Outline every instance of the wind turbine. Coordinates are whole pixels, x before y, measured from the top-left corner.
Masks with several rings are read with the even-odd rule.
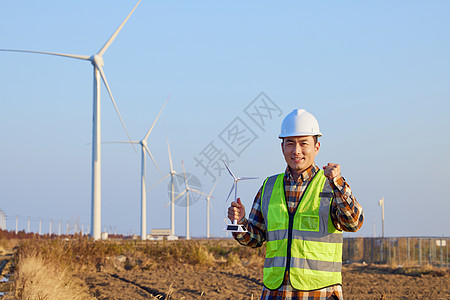
[[[103,55],[113,42],[121,30],[141,1],[139,0],[132,10],[121,24],[98,52],[90,56],[37,51],[6,49],[0,49],[0,51],[16,52],[40,54],[52,55],[78,59],[90,61],[93,66],[94,70],[93,123],[92,161],[92,199],[91,222],[92,226],[91,231],[91,235],[95,241],[101,238],[101,142],[101,96],[100,98],[101,83],[100,76],[103,81],[119,118],[123,126],[130,141],[131,139],[117,107],[106,79],[103,69],[104,64]]]
[[[208,195],[207,194],[206,201],[207,217],[206,221],[207,229],[207,238],[211,237],[210,236],[210,215],[209,211],[210,205],[212,209],[210,199],[215,197],[212,197],[212,194],[217,184],[217,180],[216,182]]]
[[[382,197],[378,202],[379,206],[381,206],[381,210],[382,222],[382,238],[384,238],[384,197]]]
[[[189,202],[190,192],[193,192],[202,195],[207,196],[207,194],[201,192],[195,189],[191,188],[188,184],[188,179],[186,174],[184,164],[182,160],[183,173],[184,175],[185,186],[185,190],[178,195],[176,196],[174,200],[176,200],[180,197],[186,194],[186,240],[190,240],[191,239],[190,235],[189,226]]]
[[[146,229],[146,217],[147,213],[146,204],[146,186],[145,182],[146,168],[146,153],[149,155],[161,175],[162,173],[159,167],[149,149],[147,145],[147,140],[156,123],[163,111],[170,97],[170,94],[164,103],[164,104],[158,114],[153,123],[142,140],[138,141],[128,141],[110,142],[113,143],[122,143],[141,144],[141,240],[146,240],[147,236]]]
[[[158,185],[163,181],[169,176],[171,177],[170,186],[171,186],[171,190],[170,196],[171,194],[171,201],[164,207],[167,207],[167,205],[171,204],[171,235],[174,236],[175,234],[175,188],[174,184],[175,176],[183,177],[183,176],[177,173],[173,168],[173,166],[171,154],[170,147],[168,139],[167,140],[168,154],[169,158],[170,172],[164,176],[161,180],[151,187],[150,190],[151,190]]]
[[[235,195],[235,201],[237,201],[237,186],[239,181],[244,180],[248,180],[259,179],[256,177],[236,177],[232,172],[224,160],[222,160],[225,166],[232,177],[233,177],[234,181],[231,189],[227,197],[226,202],[229,198],[233,191],[234,189]],[[246,231],[244,227],[242,225],[238,225],[237,222],[239,220],[233,220],[233,224],[228,225],[227,227],[227,231],[238,232],[244,232]]]

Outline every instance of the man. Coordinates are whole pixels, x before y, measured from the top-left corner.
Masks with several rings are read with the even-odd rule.
[[[261,299],[343,299],[341,271],[342,263],[342,231],[356,232],[363,225],[363,210],[353,195],[349,186],[341,175],[339,164],[329,163],[321,169],[315,165],[314,160],[320,149],[318,138],[322,135],[317,121],[313,115],[303,109],[296,109],[286,116],[282,123],[280,136],[282,152],[287,164],[285,172],[266,179],[256,196],[248,219],[245,218],[245,208],[239,197],[228,209],[228,217],[231,221],[236,220],[248,230],[244,233],[233,233],[233,237],[242,245],[253,247],[261,247],[266,241],[266,255],[263,273],[264,286]]]

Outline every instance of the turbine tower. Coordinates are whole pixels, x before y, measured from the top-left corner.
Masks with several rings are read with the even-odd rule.
[[[168,151],[170,167],[171,184],[171,233],[173,237],[175,234],[175,210],[174,183],[174,179],[175,175],[180,176],[173,168],[173,164],[172,161],[170,148],[168,138],[167,141]]]
[[[385,234],[384,229],[384,197],[382,197],[379,201],[378,203],[381,208],[382,225],[382,238],[384,238],[384,232]]]
[[[37,51],[5,49],[0,49],[2,51],[29,53],[52,55],[78,59],[90,61],[93,66],[94,71],[93,112],[93,126],[92,149],[92,199],[91,222],[92,226],[91,231],[91,235],[95,241],[101,239],[101,144],[101,99],[100,95],[101,85],[100,77],[102,79],[121,122],[130,141],[131,139],[117,107],[106,79],[103,69],[104,64],[103,55],[113,42],[118,34],[135,10],[141,1],[139,0],[132,10],[121,24],[98,52],[90,56]]]
[[[171,207],[171,235],[174,236],[175,234],[175,189],[174,184],[175,176],[183,177],[183,176],[177,173],[173,168],[173,166],[171,154],[170,147],[168,139],[167,140],[168,154],[169,158],[170,172],[160,179],[161,180],[154,185],[149,189],[151,190],[158,185],[168,177],[171,176],[170,186],[170,190],[171,200],[165,207],[167,207],[170,203]]]
[[[182,164],[185,184],[185,189],[173,200],[177,200],[177,199],[185,194],[186,194],[186,240],[190,240],[191,239],[189,225],[190,225],[189,218],[189,202],[190,192],[193,192],[202,195],[207,196],[206,194],[199,191],[190,187],[188,183],[188,179],[186,174],[184,164],[182,160]]]
[[[210,206],[212,208],[210,200],[211,198],[215,198],[211,196],[217,184],[217,180],[216,182],[208,195],[207,194],[206,201],[207,217],[206,221],[207,233],[207,238],[211,237],[210,236],[210,214],[209,210]]]
[[[122,143],[141,144],[141,240],[147,240],[146,223],[147,210],[146,205],[147,204],[146,197],[146,185],[145,181],[146,169],[146,153],[149,155],[153,162],[159,173],[162,174],[162,173],[159,167],[149,149],[147,144],[147,140],[154,127],[156,123],[163,111],[171,95],[169,95],[163,105],[153,123],[142,140],[138,141],[127,141],[109,142],[112,143]]]

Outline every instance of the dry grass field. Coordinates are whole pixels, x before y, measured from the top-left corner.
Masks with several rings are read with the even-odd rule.
[[[12,273],[10,281],[0,283],[0,292],[6,292],[2,299],[251,299],[259,299],[262,286],[262,267],[264,259],[264,249],[252,249],[241,246],[231,240],[206,240],[145,242],[135,241],[107,241],[93,242],[86,238],[78,237],[70,240],[56,239],[25,239],[20,241],[0,240],[0,249],[1,261],[10,263],[2,267],[2,275]],[[403,267],[357,264],[345,265],[343,273],[345,299],[450,299],[450,270],[428,267]],[[8,250],[15,247],[14,254],[8,254]]]

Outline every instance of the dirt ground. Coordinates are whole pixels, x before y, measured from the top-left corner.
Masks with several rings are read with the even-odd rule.
[[[259,299],[262,287],[262,271],[256,268],[235,267],[231,268],[197,268],[190,265],[181,265],[173,266],[162,264],[145,271],[139,270],[118,271],[108,270],[79,274],[85,280],[94,296],[99,299],[150,299],[154,298],[167,299]],[[450,277],[448,271],[436,271],[421,275],[413,274],[405,274],[401,270],[385,267],[353,264],[345,266],[343,272],[343,287],[345,299],[450,299]]]
[[[163,261],[154,261],[144,268],[137,265],[128,268],[123,255],[115,258],[110,257],[115,262],[99,266],[97,271],[81,272],[75,275],[84,281],[95,299],[109,300],[116,299],[132,300],[147,299],[259,299],[262,288],[262,266],[249,262],[247,266],[238,263],[231,266],[224,263],[219,263],[213,267],[197,266],[185,263],[170,263]],[[387,266],[360,264],[346,264],[343,268],[343,289],[345,299],[450,299],[450,269],[425,267],[417,268],[396,268]],[[13,299],[12,282],[8,281],[1,281],[10,275],[12,254],[0,255],[0,300]]]

